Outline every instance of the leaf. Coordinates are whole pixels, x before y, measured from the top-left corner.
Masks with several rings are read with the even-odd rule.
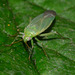
[[[51,10],[55,9],[53,10],[57,10],[55,11],[61,15],[61,16],[74,22],[75,21],[75,17],[74,19],[75,15],[74,16],[75,11],[74,9],[75,7],[75,1],[73,0],[70,1],[66,0],[59,0],[55,1],[51,0],[42,0],[44,1],[40,0],[36,1],[37,0],[29,0],[31,1],[28,0],[29,2],[34,3],[34,4],[39,6],[45,9]]]
[[[74,15],[75,9],[74,11],[75,1],[73,0],[69,1],[65,0],[59,0],[55,1],[51,0],[37,0],[39,1],[33,0],[26,0],[28,1],[20,0],[1,0],[0,7],[0,75],[6,75],[10,74],[15,75],[40,75],[60,75],[74,75],[75,73],[75,37],[75,21]],[[4,45],[7,45],[12,43],[12,42],[19,33],[20,32],[24,32],[24,28],[28,25],[30,21],[29,20],[30,16],[32,19],[34,18],[40,14],[47,10],[47,9],[51,10],[55,10],[57,13],[57,15],[55,20],[51,26],[51,27],[48,28],[47,32],[49,32],[53,30],[56,31],[64,37],[63,39],[59,34],[55,35],[54,34],[44,38],[47,38],[40,41],[43,43],[43,47],[40,47],[40,42],[36,42],[34,39],[34,48],[32,57],[30,61],[29,62],[28,56],[29,58],[29,52],[26,46],[23,42],[19,42],[9,47]],[[18,38],[16,41],[20,40],[22,38]],[[45,52],[43,52],[43,50],[44,48]],[[70,38],[68,39],[64,39],[65,38]],[[31,43],[29,42],[28,42],[29,44]],[[47,54],[47,56],[45,55]],[[45,53],[46,51],[46,54]]]

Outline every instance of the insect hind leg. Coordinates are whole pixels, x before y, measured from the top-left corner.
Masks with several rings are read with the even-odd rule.
[[[56,31],[56,35],[57,34],[63,39],[68,39],[70,38],[63,37],[60,33]]]
[[[60,36],[62,40],[63,39],[68,39],[70,38],[63,37],[59,32],[55,31],[52,30],[51,32],[47,33],[40,34],[39,36],[43,36],[45,40],[45,36],[47,40],[47,36],[48,36],[56,34]],[[48,37],[48,39],[49,39],[49,38]]]

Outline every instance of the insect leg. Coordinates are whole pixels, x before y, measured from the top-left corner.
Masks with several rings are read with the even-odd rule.
[[[33,47],[34,43],[33,45],[33,39],[31,39],[31,42],[32,48],[29,48],[29,61],[33,53],[33,49],[34,45]]]
[[[16,41],[18,37],[20,37],[20,35],[17,35],[11,44],[8,45],[5,45],[5,46],[12,46],[13,44],[17,43],[23,40],[23,39],[20,40],[18,41]],[[16,42],[15,41],[16,41]]]
[[[41,34],[38,36],[48,36],[53,34],[57,34],[56,31],[52,31],[52,32]]]
[[[48,57],[47,53],[46,52],[43,47],[43,45],[39,39],[35,37],[35,39],[39,42],[40,42],[42,48],[45,55]]]
[[[70,39],[68,38],[63,37],[60,33],[56,31],[56,35],[57,34],[63,39]]]
[[[32,50],[34,46],[33,40],[32,38],[31,40]]]
[[[52,31],[52,32],[41,34],[38,36],[46,36],[44,37],[55,34],[59,35],[62,39],[68,39],[70,38],[66,38],[61,35],[61,34],[56,31]]]
[[[26,44],[28,48],[30,48],[28,44],[27,43],[26,41],[25,44]]]

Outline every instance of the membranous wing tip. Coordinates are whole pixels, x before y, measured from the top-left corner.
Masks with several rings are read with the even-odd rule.
[[[56,16],[56,12],[52,10],[48,10],[44,12],[44,16],[50,14],[48,17],[52,16]]]

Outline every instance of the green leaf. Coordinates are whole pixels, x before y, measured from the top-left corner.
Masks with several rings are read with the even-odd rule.
[[[74,5],[75,7],[75,2],[74,0],[68,1],[70,0],[59,0],[55,1],[51,0],[26,0],[28,1],[20,0],[1,0],[0,3],[0,75],[36,75],[61,75],[75,75],[75,21],[75,17],[74,12],[75,14]],[[28,56],[29,58],[29,52],[24,42],[20,42],[16,43],[11,46],[5,46],[11,44],[12,42],[19,33],[20,32],[24,32],[24,28],[29,24],[30,20],[30,18],[34,18],[45,11],[47,10],[55,10],[57,14],[56,18],[52,25],[48,28],[47,32],[49,32],[53,30],[57,32],[63,36],[57,35],[59,34],[54,34],[47,37],[44,37],[43,40],[40,38],[39,38],[43,44],[43,46],[42,48],[40,42],[36,42],[34,39],[34,47],[32,56],[29,62]],[[21,40],[21,38],[19,38],[15,41]],[[29,44],[30,47],[30,42],[28,42]],[[46,55],[45,53],[46,51]]]

